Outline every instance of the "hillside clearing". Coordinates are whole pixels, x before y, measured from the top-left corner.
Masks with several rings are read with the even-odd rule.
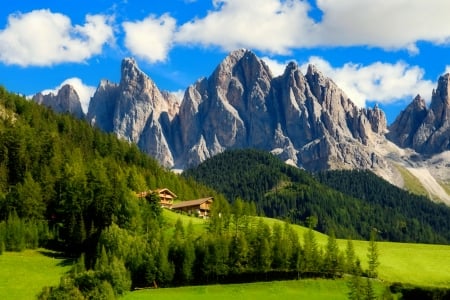
[[[57,258],[57,253],[48,250],[40,249],[38,250],[26,250],[22,252],[4,252],[0,257],[0,299],[4,300],[13,299],[35,299],[37,294],[41,291],[44,286],[53,286],[58,284],[62,275],[70,269],[71,262],[61,258]]]

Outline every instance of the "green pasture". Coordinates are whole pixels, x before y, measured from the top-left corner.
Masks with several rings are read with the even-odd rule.
[[[134,291],[126,294],[123,299],[130,300],[159,299],[159,300],[172,299],[194,300],[211,299],[219,300],[224,299],[242,300],[247,299],[269,300],[290,299],[308,299],[312,300],[319,299],[348,299],[348,292],[347,281],[343,279],[335,280],[311,279],[307,280],[281,281],[240,284],[197,286],[174,288],[153,289]],[[374,286],[378,295],[384,292],[384,286],[379,282],[374,282]]]
[[[388,282],[395,282],[408,283],[416,285],[435,287],[450,287],[450,245],[434,245],[407,243],[377,242],[379,251],[379,258],[380,264],[378,268],[379,279]],[[164,217],[174,224],[179,217],[185,226],[192,220],[195,234],[201,234],[207,227],[206,220],[190,217],[165,210]],[[368,242],[356,240],[353,242],[356,254],[362,262],[362,267],[367,269],[367,256]],[[315,231],[315,233],[318,245],[324,248],[327,242],[327,235]],[[304,227],[292,224],[302,243],[304,234],[308,229]],[[263,218],[265,222],[271,226],[275,223],[284,224],[279,220],[268,218]],[[341,251],[345,251],[347,240],[337,240]],[[254,218],[251,222],[252,226],[257,226],[258,218]]]
[[[58,258],[57,253],[42,249],[37,250],[26,250],[22,252],[4,252],[0,257],[0,299],[4,300],[13,299],[35,299],[37,294],[41,291],[44,286],[58,285],[61,277],[65,272],[69,270],[72,263],[62,258]]]

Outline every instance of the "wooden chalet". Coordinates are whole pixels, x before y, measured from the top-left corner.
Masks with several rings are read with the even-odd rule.
[[[149,194],[153,192],[155,192],[158,196],[159,197],[161,206],[165,208],[171,209],[173,204],[173,200],[177,198],[177,195],[173,193],[173,192],[166,188],[162,188],[152,191],[150,190],[145,192],[141,192],[137,193],[138,198],[143,198],[147,196]]]
[[[211,206],[213,202],[213,197],[206,197],[208,198],[204,198],[195,200],[184,201],[174,204],[173,203],[172,209],[178,211],[184,212],[190,214],[194,214],[199,217],[204,218],[208,218],[210,214]]]

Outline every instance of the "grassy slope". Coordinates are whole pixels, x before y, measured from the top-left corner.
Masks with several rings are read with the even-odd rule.
[[[233,299],[237,300],[242,299],[276,300],[281,299],[309,299],[313,300],[318,299],[347,299],[348,288],[345,280],[319,280],[309,279],[311,280],[289,281],[263,282],[244,284],[220,285],[186,287],[137,291],[126,294],[124,298],[126,300],[157,299],[177,299],[190,300],[215,299],[219,300],[224,299]],[[382,284],[376,282],[375,286],[378,294],[382,293],[383,289]]]
[[[67,265],[65,260],[52,257],[55,253],[50,252],[46,250],[26,250],[22,252],[6,252],[0,255],[0,299],[6,300],[9,299],[35,299],[37,294],[41,291],[44,286],[57,285],[63,273],[69,270],[70,266]]]
[[[415,194],[424,196],[429,197],[429,194],[418,179],[405,168],[399,165],[396,165],[397,170],[399,171],[404,181],[404,183],[405,189]]]
[[[379,278],[388,282],[397,282],[408,283],[425,286],[446,287],[450,287],[450,245],[435,245],[404,243],[378,242],[379,256],[380,265],[378,269]],[[194,226],[194,232],[201,233],[207,226],[204,220],[193,218],[187,216],[174,213],[166,210],[164,216],[174,224],[179,217],[186,226],[191,219]],[[367,268],[367,257],[368,241],[353,241],[356,254],[360,258],[363,268]],[[327,240],[327,236],[316,231],[316,238],[319,245],[325,247]],[[292,225],[297,232],[301,241],[303,241],[303,235],[308,229],[304,227],[296,225]],[[341,251],[345,251],[347,240],[337,240]],[[276,222],[283,222],[278,220],[267,218],[263,219],[271,226]],[[256,217],[252,224],[257,223]]]

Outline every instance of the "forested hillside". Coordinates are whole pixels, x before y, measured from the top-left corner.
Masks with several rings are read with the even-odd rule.
[[[330,173],[330,180],[326,182],[327,173],[322,173],[317,177],[323,179],[323,185],[310,174],[304,171],[287,165],[270,154],[255,150],[235,150],[225,152],[206,161],[197,167],[184,172],[185,178],[191,178],[210,186],[226,195],[231,202],[238,197],[248,201],[254,201],[259,211],[270,217],[288,219],[295,223],[304,224],[306,219],[311,216],[318,217],[317,229],[323,232],[334,231],[338,237],[368,238],[372,228],[377,228],[380,238],[391,241],[435,243],[450,243],[450,208],[436,204],[425,198],[417,196],[396,188],[374,175],[362,172],[345,173]],[[332,174],[334,179],[334,186],[331,181]],[[340,175],[343,181],[339,181]]]
[[[122,227],[132,228],[137,226],[136,211],[140,209],[134,192],[165,187],[169,188],[177,194],[181,200],[192,199],[205,196],[214,196],[220,201],[221,197],[211,190],[193,182],[189,182],[162,168],[152,159],[138,150],[137,146],[118,140],[113,134],[106,134],[92,127],[86,122],[76,119],[69,115],[57,115],[49,109],[0,88],[0,240],[6,250],[20,250],[26,247],[44,245],[63,250],[72,255],[78,256],[82,251],[92,255],[96,251],[97,241],[102,230],[114,222]]]

